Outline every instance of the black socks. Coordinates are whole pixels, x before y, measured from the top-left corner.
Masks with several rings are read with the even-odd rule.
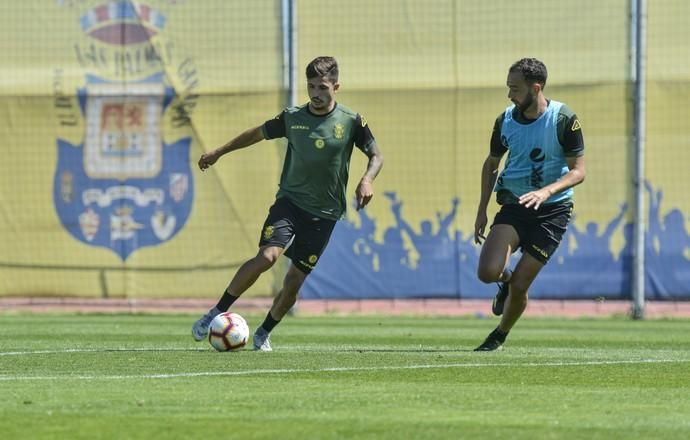
[[[276,320],[274,319],[269,311],[267,314],[265,319],[261,326],[267,333],[270,333],[273,329],[280,321],[281,320]]]
[[[226,290],[224,292],[216,306],[216,308],[222,312],[227,311],[230,307],[239,297],[232,295]]]

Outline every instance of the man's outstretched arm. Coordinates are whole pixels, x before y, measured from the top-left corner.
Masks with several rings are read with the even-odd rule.
[[[257,126],[246,130],[222,146],[212,151],[208,152],[202,154],[198,162],[199,168],[203,171],[210,167],[212,165],[222,156],[232,151],[247,147],[264,140],[264,135],[261,126]]]

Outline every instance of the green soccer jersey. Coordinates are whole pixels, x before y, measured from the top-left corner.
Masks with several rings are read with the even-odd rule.
[[[341,104],[336,104],[335,108],[327,115],[316,115],[310,112],[307,105],[285,109],[275,119],[267,121],[261,128],[266,139],[285,137],[289,140],[280,181],[277,197],[286,197],[301,209],[320,217],[337,220],[342,217],[346,209],[346,188],[348,180],[350,160],[354,144],[367,155],[375,145],[375,141],[364,118]]]

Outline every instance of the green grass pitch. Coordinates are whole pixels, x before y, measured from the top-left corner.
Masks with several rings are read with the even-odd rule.
[[[690,320],[631,321],[626,318],[575,320],[525,318],[518,324],[502,352],[476,353],[471,351],[498,322],[494,319],[414,317],[287,317],[273,334],[274,353],[251,352],[216,353],[205,340],[196,344],[188,333],[196,315],[134,315],[0,314],[0,436],[4,439],[398,439],[690,439]],[[252,329],[262,316],[246,316]]]

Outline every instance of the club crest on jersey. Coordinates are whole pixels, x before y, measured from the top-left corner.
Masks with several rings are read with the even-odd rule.
[[[83,85],[77,88],[72,126],[84,126],[81,136],[70,139],[57,136],[58,161],[54,179],[53,198],[57,214],[64,228],[76,239],[90,246],[108,248],[124,261],[139,248],[158,245],[173,238],[184,226],[190,214],[193,198],[193,182],[189,157],[191,137],[183,137],[166,143],[163,133],[165,111],[172,105],[174,115],[179,115],[179,100],[164,73],[164,63],[173,63],[173,42],[166,48],[169,59],[163,60],[163,53],[146,57],[158,49],[150,38],[163,30],[166,22],[165,14],[141,3],[122,0],[91,2],[87,0],[72,7],[83,9],[75,21],[83,31],[82,40],[75,43],[77,59],[87,72]],[[96,48],[99,57],[90,57],[90,48]],[[134,59],[142,64],[134,67]]]
[[[343,139],[345,131],[344,125],[340,123],[336,123],[334,127],[334,137],[339,140]]]

